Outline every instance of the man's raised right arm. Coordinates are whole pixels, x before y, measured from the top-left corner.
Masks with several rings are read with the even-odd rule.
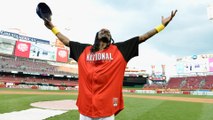
[[[69,46],[69,40],[70,42],[69,38],[68,38],[64,35],[55,27],[51,21],[45,20],[44,22],[45,26],[53,32],[56,36],[64,45]]]

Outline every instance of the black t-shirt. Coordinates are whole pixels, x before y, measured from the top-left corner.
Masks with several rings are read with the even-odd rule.
[[[132,58],[136,56],[138,56],[138,51],[139,37],[136,37],[132,38],[123,42],[121,42],[115,43],[115,44],[119,50],[122,54],[124,58],[126,61],[127,62]],[[69,43],[70,51],[70,57],[74,59],[76,61],[78,61],[78,59],[81,54],[87,46],[92,46],[89,44],[84,44],[77,42],[70,41]]]

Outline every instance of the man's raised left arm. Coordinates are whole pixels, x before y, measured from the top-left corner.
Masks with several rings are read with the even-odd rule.
[[[145,41],[151,37],[158,33],[166,27],[170,22],[176,14],[177,10],[173,11],[172,11],[170,16],[169,16],[166,18],[165,19],[162,15],[162,20],[160,25],[151,30],[144,34],[139,36],[139,43],[141,43]]]

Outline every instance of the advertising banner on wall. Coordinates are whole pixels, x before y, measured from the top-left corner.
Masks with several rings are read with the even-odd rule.
[[[209,71],[212,72],[213,72],[213,58],[209,58]]]
[[[56,48],[49,45],[41,44],[32,44],[30,50],[30,56],[28,57],[32,58],[37,59],[47,60],[56,61]]]
[[[59,48],[57,47],[44,44],[36,44],[27,42],[19,41],[14,41],[15,51],[15,56],[28,58],[44,60],[54,61],[61,62],[67,62],[68,60],[68,53],[69,53],[67,49],[63,48]],[[1,39],[0,40],[0,54],[3,51],[5,50],[1,50],[1,43],[3,43]],[[10,52],[11,55],[13,51],[13,49],[8,47],[9,48],[2,48],[3,49],[11,49]],[[9,51],[5,51],[5,53],[7,52]]]
[[[16,41],[15,54],[15,56],[29,58],[30,50],[31,43],[19,41]]]
[[[57,56],[56,54],[57,58],[56,56],[56,61],[61,62],[67,62],[68,60],[68,50],[61,48],[57,48]]]
[[[197,73],[202,73],[210,71],[208,69],[209,60],[207,58],[203,58],[201,59],[194,59],[196,60],[190,59],[192,60],[178,61],[176,64],[176,70],[177,74],[182,74]]]
[[[0,53],[5,54],[12,55],[13,53],[13,52],[15,45],[15,41],[13,40],[8,39],[4,38],[1,38],[0,36]]]

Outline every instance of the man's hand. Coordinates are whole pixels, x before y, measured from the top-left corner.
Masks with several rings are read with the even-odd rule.
[[[169,23],[173,18],[176,14],[177,10],[173,11],[172,11],[170,16],[166,18],[165,19],[162,15],[162,24],[165,26],[167,26]]]

